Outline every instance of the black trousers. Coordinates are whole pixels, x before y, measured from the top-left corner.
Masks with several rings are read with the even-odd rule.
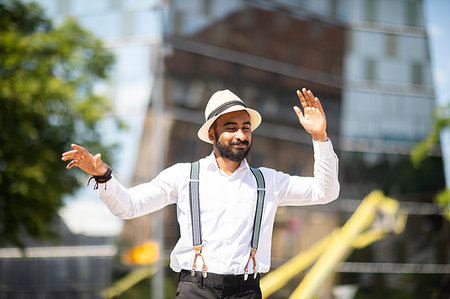
[[[260,277],[259,273],[255,279],[251,273],[246,281],[244,281],[244,275],[221,275],[212,273],[208,273],[207,278],[203,278],[202,272],[196,272],[196,276],[192,276],[190,271],[186,270],[182,270],[179,277],[179,281],[176,298],[183,299],[203,298],[208,299],[219,298],[224,299],[239,298],[262,299],[261,290],[259,285]]]

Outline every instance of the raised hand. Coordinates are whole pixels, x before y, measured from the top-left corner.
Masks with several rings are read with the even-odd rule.
[[[101,176],[105,174],[108,170],[108,166],[101,159],[101,154],[96,154],[95,156],[91,154],[83,147],[76,144],[71,144],[72,150],[63,153],[61,160],[66,161],[71,160],[66,167],[68,169],[73,168],[71,167],[76,166],[87,173],[97,176]]]
[[[321,104],[318,98],[314,96],[312,92],[303,88],[301,92],[297,89],[297,94],[303,108],[304,115],[299,107],[295,106],[293,108],[297,115],[300,123],[308,133],[310,133],[315,141],[327,141],[326,124],[326,118]]]

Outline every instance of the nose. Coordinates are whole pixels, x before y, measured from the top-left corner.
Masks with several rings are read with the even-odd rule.
[[[243,129],[239,129],[237,130],[235,135],[236,139],[238,139],[242,141],[247,139],[246,136],[242,130]]]

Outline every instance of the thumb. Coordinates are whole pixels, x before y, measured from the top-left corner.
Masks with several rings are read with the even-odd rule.
[[[94,156],[94,162],[96,166],[97,164],[97,166],[101,164],[102,160],[101,162],[101,155],[102,154],[98,153]]]
[[[300,108],[296,106],[293,107],[293,108],[299,119],[299,121],[302,121],[304,118],[304,116]]]
[[[105,174],[108,168],[108,167],[101,159],[101,155],[102,154],[98,153],[93,157],[94,162],[94,166],[97,172],[102,173],[100,174]]]

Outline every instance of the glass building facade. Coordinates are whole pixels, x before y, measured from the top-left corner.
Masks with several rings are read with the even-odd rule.
[[[342,17],[347,20],[349,29],[346,43],[344,103],[342,111],[342,124],[343,141],[342,146],[344,150],[377,151],[384,153],[395,153],[408,154],[413,143],[425,138],[431,129],[431,123],[434,106],[434,94],[431,74],[429,49],[422,4],[422,1],[367,1],[347,1]]]

